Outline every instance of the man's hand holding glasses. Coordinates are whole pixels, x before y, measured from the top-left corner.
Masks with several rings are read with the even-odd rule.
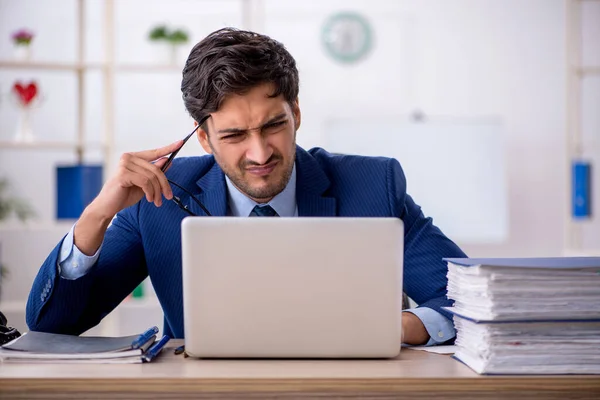
[[[173,193],[165,175],[161,169],[167,162],[167,155],[175,152],[183,145],[183,141],[179,140],[169,145],[158,149],[122,154],[119,165],[115,174],[107,180],[99,194],[86,208],[77,222],[73,236],[75,244],[82,253],[90,256],[95,254],[104,239],[104,234],[115,215],[120,211],[135,204],[145,196],[148,201],[154,203],[158,208],[162,203],[162,196],[168,199],[173,199]]]
[[[211,115],[209,113],[199,121],[194,129],[183,139],[161,148],[138,152],[126,153],[122,155],[116,172],[104,185],[100,193],[84,211],[76,224],[74,234],[74,243],[81,252],[89,256],[96,253],[103,241],[105,232],[115,215],[122,210],[137,203],[145,196],[148,202],[152,202],[159,208],[162,204],[162,196],[174,202],[189,215],[195,215],[178,197],[173,194],[170,184],[174,185],[189,195],[191,200],[197,203],[206,215],[210,215],[209,211],[190,193],[184,188],[174,182],[168,180],[164,173],[170,166],[174,158],[184,145]]]
[[[113,176],[107,180],[99,194],[83,212],[75,227],[74,236],[74,243],[80,251],[89,256],[95,254],[102,242],[107,228],[116,214],[122,210],[137,203],[144,197],[148,202],[152,202],[159,208],[162,204],[162,196],[169,200],[173,199],[173,193],[170,185],[164,173],[170,164],[171,157],[167,158],[169,154],[174,155],[184,144],[184,140],[180,140],[161,148],[137,152],[126,153],[121,156],[117,170]]]
[[[162,204],[162,195],[167,199],[173,198],[173,193],[165,175],[162,167],[166,165],[168,160],[167,155],[172,154],[184,144],[180,140],[167,146],[156,149],[137,152],[126,153],[121,156],[116,173],[105,184],[96,200],[105,212],[113,216],[120,211],[135,204],[145,196],[146,200],[153,203],[159,208]]]

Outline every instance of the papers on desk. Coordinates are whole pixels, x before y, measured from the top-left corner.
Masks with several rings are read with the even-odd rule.
[[[455,357],[479,373],[490,374],[600,374],[600,258],[589,257],[585,258],[513,259],[448,259],[448,297],[455,301],[454,307],[447,309],[453,313],[457,333]]]
[[[153,327],[141,334],[121,337],[85,337],[31,331],[24,334],[20,337],[0,347],[0,362],[55,363],[108,363],[113,364],[150,362],[162,349],[169,339],[168,335],[157,341],[156,336],[159,328]]]
[[[415,350],[424,351],[437,354],[442,354],[446,355],[453,354],[456,352],[456,346],[454,345],[437,345],[435,346],[414,346],[408,347],[412,350]]]

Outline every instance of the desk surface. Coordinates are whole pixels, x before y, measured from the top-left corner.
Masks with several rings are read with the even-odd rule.
[[[335,397],[388,397],[411,396],[415,398],[508,398],[514,396],[521,398],[600,398],[600,376],[479,376],[467,367],[448,356],[404,349],[396,360],[199,360],[173,355],[173,348],[182,342],[173,340],[158,358],[151,364],[116,365],[100,364],[20,364],[0,363],[0,398],[92,398],[116,396],[143,398],[253,397],[260,398],[275,396],[282,397],[330,396]]]

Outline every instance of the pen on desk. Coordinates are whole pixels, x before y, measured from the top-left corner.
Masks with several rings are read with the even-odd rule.
[[[134,349],[138,349],[144,345],[147,342],[155,335],[157,334],[159,330],[157,326],[153,326],[143,333],[137,338],[132,342],[132,348]]]
[[[169,335],[165,335],[151,347],[148,350],[142,357],[143,362],[148,362],[152,361],[153,358],[157,356],[166,344],[170,339]]]

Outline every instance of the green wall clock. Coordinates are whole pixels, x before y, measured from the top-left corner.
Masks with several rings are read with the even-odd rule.
[[[370,25],[367,19],[363,16],[355,12],[341,12],[333,15],[326,20],[322,30],[322,41],[326,51],[331,57],[337,61],[344,63],[354,63],[364,58],[371,51],[373,33]]]

